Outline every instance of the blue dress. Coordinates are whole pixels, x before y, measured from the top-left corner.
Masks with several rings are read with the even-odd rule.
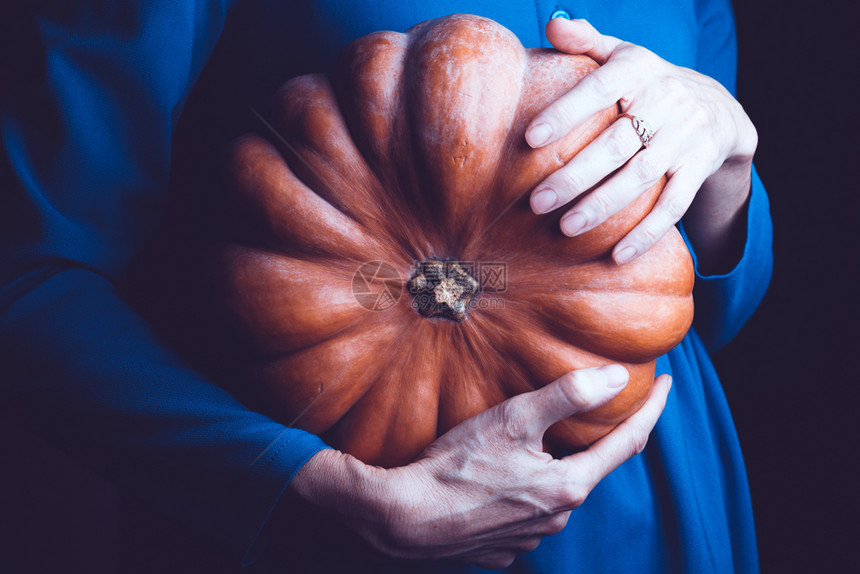
[[[733,17],[729,0],[573,0],[563,3],[536,1],[339,2],[332,0],[277,2],[175,2],[143,0],[134,4],[106,2],[45,6],[23,18],[16,32],[17,60],[2,71],[7,78],[0,111],[2,134],[0,212],[0,354],[9,367],[2,381],[3,396],[23,408],[35,426],[124,488],[217,542],[238,563],[270,560],[258,537],[292,476],[325,443],[309,433],[287,428],[249,409],[187,365],[122,298],[118,289],[127,266],[163,217],[171,171],[171,142],[181,113],[211,106],[202,116],[258,96],[291,75],[328,69],[343,46],[355,38],[378,29],[403,30],[420,21],[458,11],[488,16],[514,31],[526,47],[549,46],[543,31],[552,13],[562,8],[572,17],[589,19],[599,31],[648,47],[663,58],[714,77],[734,93],[736,58]],[[694,327],[679,346],[658,360],[657,371],[673,374],[675,386],[644,453],[629,460],[598,485],[561,533],[545,539],[538,549],[517,559],[512,572],[753,572],[758,570],[752,513],[742,457],[726,400],[707,353],[732,339],[762,299],[771,274],[771,226],[766,193],[754,172],[743,255],[728,275],[696,277]],[[206,92],[225,95],[220,103],[188,98],[207,61]],[[467,566],[424,564],[421,571],[471,571]],[[337,568],[359,571],[362,558],[351,556]],[[417,571],[418,565],[394,565],[393,571]]]

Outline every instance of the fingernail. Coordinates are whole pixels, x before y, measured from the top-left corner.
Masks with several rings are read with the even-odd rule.
[[[625,386],[629,379],[629,373],[623,366],[616,364],[611,364],[600,367],[600,369],[604,374],[606,378],[606,386],[610,388],[617,388]]]
[[[534,212],[540,214],[545,213],[554,207],[558,199],[557,194],[551,189],[545,188],[535,194],[532,200],[532,205]]]
[[[672,389],[671,388],[673,381],[672,377],[670,375],[666,374],[660,376],[664,377],[670,389]]]
[[[543,145],[547,141],[548,141],[552,134],[552,129],[549,124],[541,123],[534,126],[527,132],[526,137],[527,141],[532,148]]]
[[[616,254],[615,259],[616,263],[621,264],[625,263],[631,260],[637,255],[637,251],[634,247],[628,246],[622,249]]]
[[[574,236],[586,226],[587,220],[585,216],[579,212],[575,212],[564,217],[561,222],[561,228],[564,233],[569,236]]]

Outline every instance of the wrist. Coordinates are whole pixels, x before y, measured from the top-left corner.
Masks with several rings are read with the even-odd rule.
[[[698,271],[703,275],[722,275],[730,272],[741,258],[746,240],[746,213],[751,190],[751,164],[736,163],[719,171],[706,180],[684,220],[685,230],[696,253]]]
[[[346,526],[379,548],[378,539],[390,518],[396,498],[391,491],[390,470],[365,464],[351,455],[332,449],[324,449],[315,454],[295,475],[289,486],[295,495],[311,506],[329,513],[340,523]]]
[[[360,485],[364,483],[364,465],[351,456],[334,449],[322,449],[309,459],[295,475],[291,481],[289,487],[299,498],[312,505],[329,509],[337,506],[338,501],[349,496],[349,490],[361,490]]]

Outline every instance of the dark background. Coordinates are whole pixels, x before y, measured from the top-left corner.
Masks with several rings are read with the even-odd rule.
[[[860,35],[848,2],[811,3],[788,0],[736,0],[740,57],[739,98],[759,130],[760,143],[755,163],[770,194],[775,227],[775,269],[771,288],[758,312],[740,335],[714,357],[731,404],[746,459],[754,506],[763,572],[840,572],[855,564],[860,530],[856,464],[859,460],[856,375],[850,360],[858,355],[856,276],[860,274],[856,226],[860,170],[860,129],[857,110],[860,99],[860,52],[855,43]],[[0,572],[114,572],[117,558],[118,496],[113,487],[39,439],[0,419]],[[10,556],[21,558],[7,571]]]
[[[728,396],[745,455],[752,494],[763,572],[840,572],[857,563],[860,506],[858,502],[858,376],[851,360],[860,354],[857,299],[860,264],[857,218],[860,165],[860,128],[857,109],[860,102],[860,39],[850,3],[735,0],[739,47],[739,98],[758,129],[760,142],[755,164],[770,195],[775,231],[775,268],[770,290],[753,319],[733,342],[714,357]]]

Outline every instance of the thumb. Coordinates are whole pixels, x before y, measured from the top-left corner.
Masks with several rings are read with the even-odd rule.
[[[554,18],[547,24],[546,33],[547,37],[553,46],[560,51],[571,54],[584,54],[591,57],[600,64],[604,64],[621,42],[618,38],[602,35],[589,23],[585,20],[569,20],[562,18]]]
[[[575,414],[590,411],[606,403],[617,395],[627,384],[629,377],[627,370],[617,363],[604,366],[577,370],[569,372],[543,388],[514,397],[508,411],[520,420],[528,421],[526,431],[529,436],[542,437],[548,428],[556,422]]]

